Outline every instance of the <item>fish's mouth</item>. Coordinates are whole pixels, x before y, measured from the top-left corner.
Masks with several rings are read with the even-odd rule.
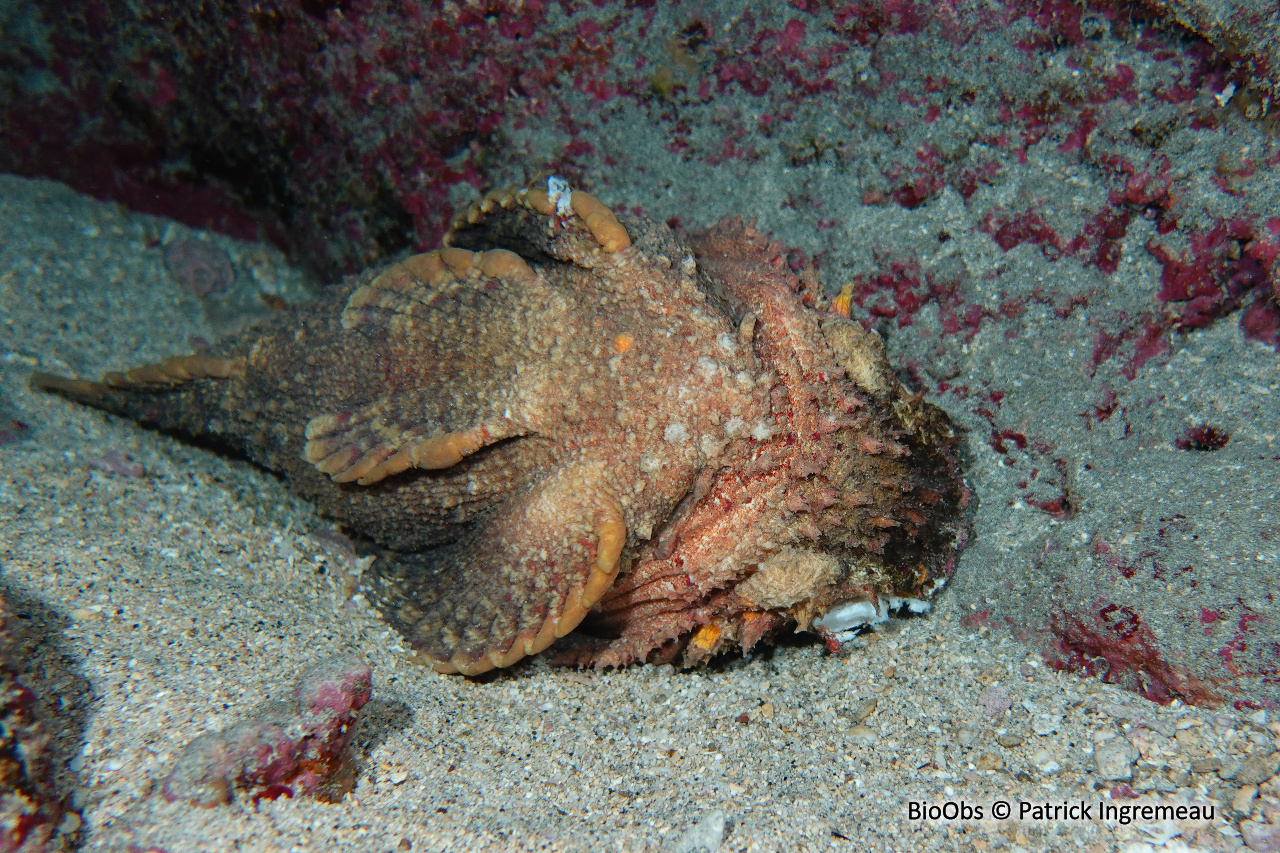
[[[834,639],[841,643],[848,642],[860,633],[886,623],[892,617],[905,617],[909,615],[921,615],[929,613],[933,606],[932,601],[922,598],[902,597],[895,596],[880,598],[877,602],[867,598],[857,598],[836,602],[811,624],[813,629],[825,638]],[[945,585],[946,579],[940,578],[934,582],[928,593],[932,597]]]

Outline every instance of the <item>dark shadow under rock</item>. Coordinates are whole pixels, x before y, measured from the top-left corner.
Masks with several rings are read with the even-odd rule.
[[[81,748],[92,699],[91,687],[62,646],[61,638],[70,623],[43,603],[26,597],[0,583],[0,845],[1,849],[55,851],[75,848],[81,823],[70,802],[75,781],[70,762]]]

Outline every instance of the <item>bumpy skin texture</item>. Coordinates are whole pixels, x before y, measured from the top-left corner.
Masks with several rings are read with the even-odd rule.
[[[833,603],[884,596],[925,597],[952,568],[966,499],[945,414],[904,391],[888,367],[878,336],[828,311],[812,286],[787,270],[780,249],[737,220],[695,236],[692,249],[661,224],[613,214],[589,194],[564,192],[554,183],[488,197],[458,220],[442,249],[360,277],[319,303],[302,306],[213,350],[91,382],[36,375],[36,386],[157,426],[218,439],[273,471],[353,531],[390,550],[375,565],[373,592],[387,618],[436,669],[476,674],[541,651],[586,621],[582,635],[559,652],[561,661],[602,666],[678,656],[690,664],[737,644],[747,648],[788,624],[805,629]]]
[[[737,444],[733,458],[702,469],[695,485],[658,539],[639,548],[630,571],[615,584],[590,618],[589,626],[613,638],[578,659],[601,665],[619,665],[643,659],[677,659],[686,666],[737,646],[745,650],[786,625],[806,629],[834,604],[885,597],[927,598],[953,570],[956,553],[968,535],[963,516],[969,498],[953,454],[954,436],[946,413],[905,391],[887,362],[879,336],[833,313],[806,306],[823,304],[816,283],[790,273],[782,248],[736,218],[694,235],[692,243],[703,287],[722,304],[769,392],[765,419],[772,433]]]

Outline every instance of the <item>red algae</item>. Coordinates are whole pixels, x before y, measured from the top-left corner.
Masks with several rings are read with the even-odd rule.
[[[1226,446],[1230,437],[1228,433],[1208,425],[1199,425],[1188,428],[1181,438],[1177,439],[1174,443],[1175,447],[1182,450],[1207,451],[1214,451]]]
[[[1166,661],[1161,654],[1159,642],[1139,614],[1129,607],[1099,601],[1092,615],[1084,617],[1076,613],[1060,610],[1051,614],[1050,625],[1055,637],[1045,655],[1046,662],[1056,669],[1083,673],[1137,692],[1149,700],[1165,705],[1176,698],[1191,704],[1217,706],[1222,700],[1217,691],[1179,665]]]

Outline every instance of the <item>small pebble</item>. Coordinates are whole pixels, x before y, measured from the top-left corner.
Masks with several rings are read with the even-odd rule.
[[[88,460],[87,464],[90,468],[106,473],[135,479],[143,477],[146,472],[144,466],[128,457],[117,450],[110,450],[98,457]]]
[[[847,739],[853,743],[865,746],[871,746],[879,740],[879,734],[868,726],[859,724],[852,727],[847,731],[846,735]]]
[[[1009,688],[998,684],[994,684],[986,688],[979,699],[979,703],[984,709],[987,716],[995,717],[1007,711],[1012,705],[1012,698]]]
[[[1038,714],[1033,718],[1032,725],[1032,730],[1036,735],[1045,736],[1056,733],[1060,724],[1062,719],[1062,715],[1052,714]]]
[[[1137,761],[1138,755],[1136,748],[1126,740],[1118,739],[1098,745],[1095,749],[1094,758],[1099,774],[1103,779],[1117,781],[1131,779],[1133,766]]]
[[[877,708],[878,704],[878,700],[873,698],[864,701],[857,706],[853,713],[853,723],[861,723],[871,716]]]
[[[1280,771],[1280,753],[1273,752],[1268,754],[1256,754],[1245,759],[1235,777],[1236,782],[1243,785],[1256,785],[1266,781]]]
[[[164,262],[172,277],[182,288],[195,295],[201,297],[228,290],[235,282],[235,272],[226,253],[211,243],[200,239],[182,238],[168,244],[164,249]]]
[[[1251,814],[1254,799],[1257,797],[1258,789],[1256,785],[1249,784],[1242,787],[1236,792],[1231,801],[1231,808],[1235,811],[1242,815],[1247,815]]]
[[[684,833],[670,849],[671,853],[696,853],[702,851],[713,853],[718,850],[723,842],[726,825],[726,817],[724,812],[718,810],[712,812]]]
[[[1047,749],[1041,746],[1031,757],[1032,764],[1044,774],[1049,775],[1057,772],[1062,767],[1052,753]]]
[[[1255,853],[1280,853],[1280,825],[1262,823],[1251,821],[1245,821],[1240,824],[1240,832],[1248,848]]]

